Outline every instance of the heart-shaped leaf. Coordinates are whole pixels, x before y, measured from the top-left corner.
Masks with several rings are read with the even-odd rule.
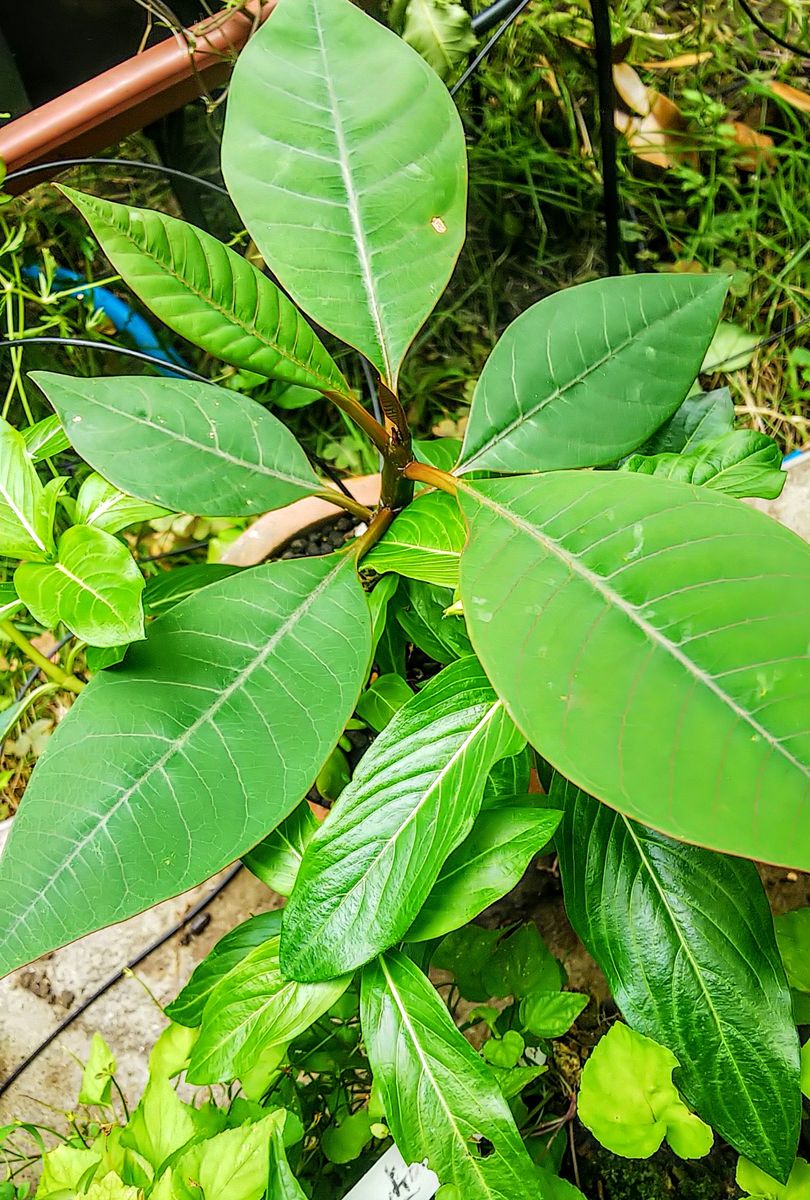
[[[94,677],[55,732],[33,775],[0,864],[0,974],[88,931],[124,918],[200,882],[248,850],[281,821],[305,795],[355,707],[370,652],[369,612],[352,560],[344,555],[280,562],[246,571],[216,583],[175,606],[152,625],[148,641],[131,646],[124,665]]]
[[[389,30],[347,0],[283,0],[240,55],[230,85],[222,155],[223,172],[235,204],[268,265],[292,297],[318,323],[363,353],[393,389],[405,350],[444,290],[465,236],[466,160],[462,123],[445,87],[420,56]],[[358,80],[385,80],[372,105]]]
[[[363,757],[351,781],[307,846],[284,916],[281,960],[285,975],[298,980],[324,980],[357,967],[397,941],[406,932],[433,885],[448,854],[469,832],[478,810],[488,769],[499,757],[515,753],[522,742],[477,661],[471,657],[449,666],[401,708]]]
[[[134,208],[62,187],[64,192],[87,220],[108,259],[140,299],[170,328],[218,359],[250,371],[324,391],[348,392],[348,387],[335,363],[296,308],[271,280],[246,259],[209,234],[184,221],[153,210]]]
[[[128,495],[177,511],[209,516],[244,516],[278,508],[322,488],[297,441],[284,425],[254,401],[216,385],[167,378],[125,377],[76,378],[45,372],[30,374],[60,415],[76,450],[96,471]]]
[[[566,813],[558,842],[567,914],[586,947],[606,973],[613,997],[631,1027],[672,1050],[681,1065],[676,1079],[688,1101],[727,1141],[769,1173],[786,1179],[796,1153],[801,1107],[799,1093],[799,1049],[788,986],[777,949],[768,902],[754,864],[673,841],[607,808],[557,775],[550,792]]]
[[[810,689],[810,654],[804,624],[810,585],[810,547],[771,519],[728,497],[690,485],[622,472],[556,472],[531,478],[478,481],[460,488],[461,502],[470,522],[470,540],[462,558],[461,589],[470,636],[488,675],[516,723],[540,753],[568,778],[620,811],[677,837],[718,849],[802,868],[810,867],[810,731],[805,713]]]
[[[525,472],[611,463],[641,445],[681,404],[697,374],[716,325],[729,281],[725,276],[647,275],[599,280],[558,292],[528,309],[507,328],[486,363],[475,392],[459,466],[461,472],[482,468],[508,472]]]
[[[114,646],[143,638],[144,630],[141,600],[144,580],[126,545],[99,529],[76,524],[66,530],[59,539],[56,559],[49,563],[24,562],[15,571],[14,582],[17,592],[34,617],[44,626],[52,629],[62,622],[81,639],[95,646]]]

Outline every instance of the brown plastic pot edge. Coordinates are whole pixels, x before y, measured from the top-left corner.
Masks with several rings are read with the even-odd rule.
[[[178,33],[13,121],[0,130],[0,157],[9,173],[50,159],[91,155],[200,96],[227,80],[236,56],[258,24],[265,20],[275,5],[275,0],[248,0],[244,7],[228,15],[221,13],[188,29],[184,38]],[[7,190],[16,194],[51,177],[54,172],[47,170],[10,183]]]

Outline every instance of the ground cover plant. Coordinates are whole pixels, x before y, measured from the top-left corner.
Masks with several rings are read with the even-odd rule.
[[[245,395],[196,380],[34,374],[56,417],[26,436],[3,424],[0,551],[17,565],[4,595],[3,630],[30,655],[14,615],[23,607],[45,625],[62,624],[90,647],[91,683],[63,673],[53,681],[80,694],[38,763],[0,866],[3,971],[183,890],[239,857],[288,901],[281,920],[248,922],[218,946],[168,1012],[178,1029],[191,1028],[179,1065],[192,1085],[240,1084],[259,1107],[204,1127],[179,1118],[183,1139],[148,1156],[149,1128],[126,1136],[149,1165],[100,1154],[64,1187],[96,1196],[199,1195],[207,1139],[237,1131],[262,1163],[238,1197],[300,1194],[279,1148],[295,1098],[275,1093],[301,1039],[322,1019],[351,1022],[375,1083],[333,1103],[337,1128],[358,1114],[362,1145],[390,1132],[407,1161],[428,1160],[447,1198],[570,1194],[521,1135],[534,1132],[526,1097],[541,1078],[547,1042],[565,1033],[583,1006],[530,926],[491,932],[469,922],[513,887],[534,855],[555,840],[570,921],[605,972],[624,1019],[596,1047],[581,1078],[580,1119],[615,1154],[646,1157],[666,1139],[676,1155],[699,1158],[717,1133],[741,1154],[740,1186],[790,1189],[800,1175],[801,1065],[792,994],[810,991],[795,964],[788,980],[753,858],[807,870],[810,748],[806,614],[810,549],[739,499],[780,492],[779,450],[765,435],[735,428],[729,394],[693,391],[730,283],[725,273],[627,276],[573,287],[535,304],[506,329],[479,377],[464,441],[414,442],[397,385],[405,353],[446,285],[465,235],[466,171],[462,125],[442,83],[416,52],[344,0],[284,0],[240,58],[230,94],[222,161],[230,192],[260,253],[284,289],[213,237],[171,217],[70,192],[116,270],[168,327],[234,367],[322,393],[363,432],[382,459],[382,501],[374,512],[342,499],[367,528],[341,552],[214,577],[199,567],[177,604],[155,604],[118,534],[130,523],[165,511],[245,518],[325,488],[287,427]],[[304,797],[358,722],[376,734],[320,826]],[[383,423],[364,408],[304,314],[366,357],[377,375]],[[491,1033],[480,1056],[461,1033],[427,971],[445,969]],[[65,437],[93,470],[76,494],[58,477],[43,485],[34,462]],[[405,662],[409,645],[432,663],[415,690]],[[363,82],[383,73],[388,92],[372,111]],[[533,764],[545,795],[528,792]]]

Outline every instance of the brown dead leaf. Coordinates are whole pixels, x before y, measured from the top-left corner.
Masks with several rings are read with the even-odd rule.
[[[669,98],[643,84],[636,72],[626,64],[621,64],[628,69],[620,71],[618,91],[627,105],[640,115],[632,116],[620,111],[615,112],[614,120],[617,130],[623,133],[634,155],[641,160],[664,169],[684,163],[698,169],[697,152],[684,146],[683,135],[686,130],[686,121],[679,109]],[[644,92],[643,100],[638,86],[636,80]],[[613,68],[615,80],[617,68]]]
[[[620,63],[613,66],[613,80],[616,93],[630,110],[643,118],[650,113],[652,105],[649,89],[632,66],[627,63]]]
[[[708,51],[680,54],[668,59],[647,61],[636,64],[643,69],[661,71],[677,70],[698,65],[709,60],[713,57],[713,51]]]
[[[44,632],[31,640],[31,645],[48,659],[52,656],[57,646],[57,639],[49,632]]]
[[[732,125],[734,132],[734,140],[739,151],[735,160],[738,167],[745,171],[754,172],[763,167],[767,168],[772,166],[774,141],[769,135],[760,132],[743,122],[733,121]]]
[[[765,81],[765,86],[775,95],[799,111],[810,113],[810,94],[792,86],[775,80]]]

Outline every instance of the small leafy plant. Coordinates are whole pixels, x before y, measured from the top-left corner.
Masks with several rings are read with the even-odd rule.
[[[186,1072],[191,1083],[229,1082],[276,1070],[284,1049],[352,994],[384,1121],[407,1161],[426,1160],[453,1196],[518,1200],[536,1171],[498,1076],[528,1045],[519,1028],[496,1026],[483,1060],[459,1031],[429,978],[477,914],[515,886],[533,856],[554,837],[570,921],[603,970],[661,1099],[652,1128],[693,1151],[706,1123],[782,1187],[794,1170],[801,1112],[799,1042],[769,907],[752,859],[810,868],[810,671],[806,629],[810,548],[738,498],[780,491],[779,451],[762,435],[735,429],[728,394],[696,394],[693,385],[720,316],[728,281],[723,275],[650,275],[591,282],[540,301],[505,330],[478,380],[464,442],[413,442],[397,380],[405,352],[444,289],[464,239],[466,179],[463,127],[441,81],[415,51],[345,0],[284,0],[243,52],[232,81],[222,163],[233,201],[278,284],[214,238],[174,218],[70,192],[115,268],[167,326],[231,366],[316,391],[348,415],[382,456],[381,501],[373,512],[329,492],[368,524],[348,549],[320,558],[276,562],[212,581],[203,574],[144,628],[138,574],[115,533],[154,509],[243,518],[325,490],[290,431],[250,398],[188,379],[35,377],[74,447],[96,473],[66,510],[70,527],[54,528],[59,481],[41,486],[22,436],[5,427],[0,490],[0,550],[17,560],[14,603],[123,659],[92,677],[38,763],[0,867],[3,971],[196,884],[238,857],[288,900],[279,931],[244,925],[203,964],[169,1013],[199,1031]],[[479,960],[478,1000],[512,995],[525,1029],[541,1039],[569,1026],[581,1005],[551,973],[526,991],[518,971],[492,987],[493,942]],[[320,826],[304,799],[351,722],[376,734]],[[377,375],[382,423],[359,400],[303,314],[367,358]],[[150,1194],[186,1200],[190,1188],[176,1171]],[[405,659],[414,645],[434,665],[416,681]],[[90,519],[97,496],[120,514],[110,526]],[[649,1059],[647,1038],[664,1047],[665,1067]],[[528,794],[532,764],[549,795]]]

